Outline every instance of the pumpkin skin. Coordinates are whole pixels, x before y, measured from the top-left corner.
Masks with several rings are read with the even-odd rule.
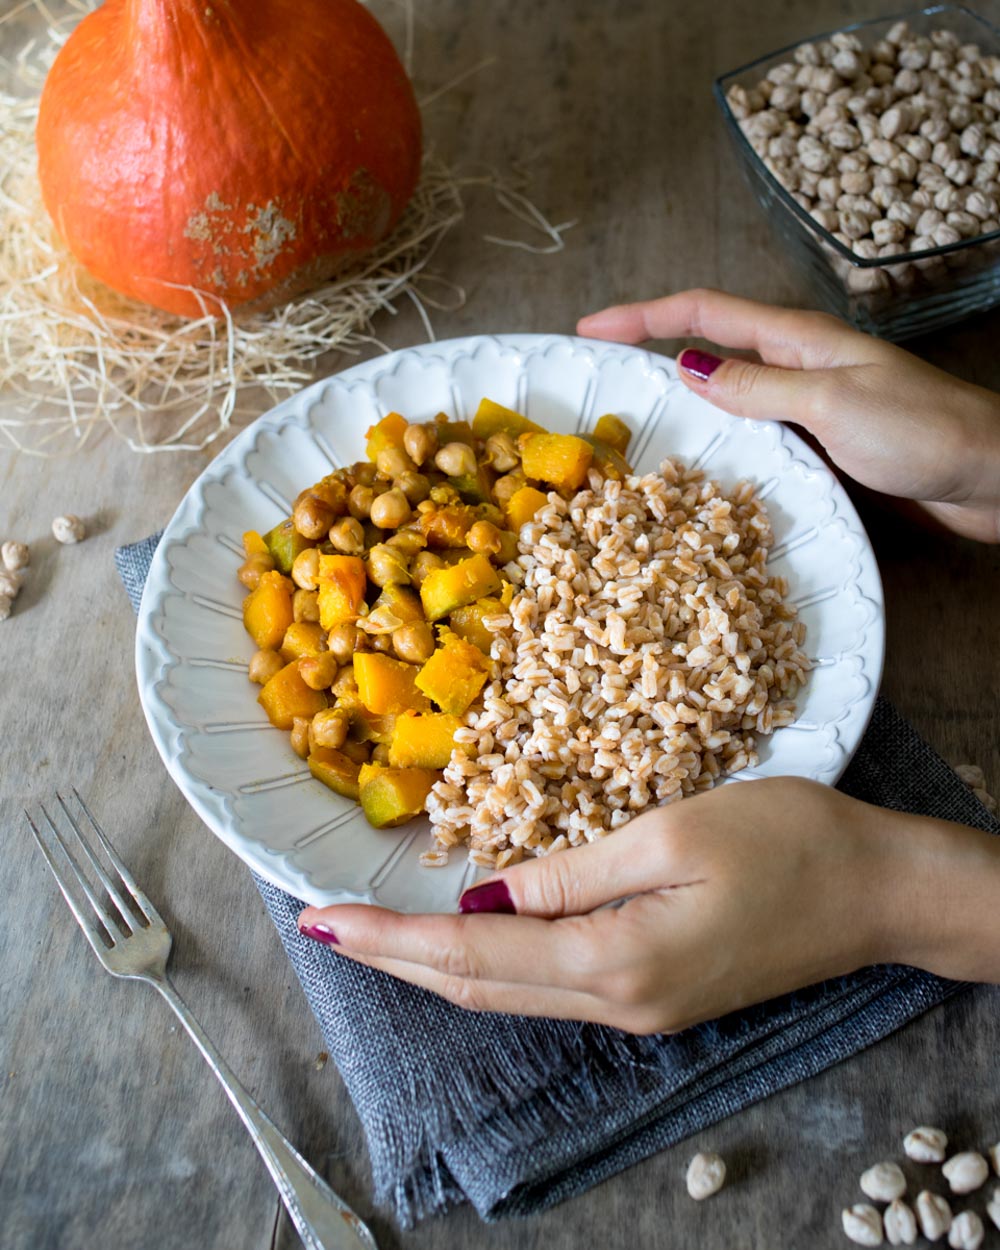
[[[417,183],[421,156],[421,120],[411,84],[386,34],[358,0],[108,0],[79,23],[52,65],[42,93],[36,136],[40,182],[45,205],[67,247],[93,276],[122,294],[187,317],[220,311],[213,301],[174,287],[193,286],[233,308],[272,306],[322,281],[384,238],[398,221]]]

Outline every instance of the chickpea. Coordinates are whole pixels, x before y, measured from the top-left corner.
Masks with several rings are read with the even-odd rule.
[[[351,468],[351,475],[354,485],[361,485],[370,486],[374,481],[377,475],[377,470],[375,465],[369,461],[359,461]]]
[[[381,765],[388,766],[389,762],[389,746],[383,743],[375,746],[372,752],[372,763]]]
[[[359,632],[354,624],[350,622],[343,622],[336,625],[329,631],[327,640],[329,651],[340,665],[349,665],[357,646]]]
[[[416,509],[417,514],[422,515],[436,511],[438,505],[431,499],[427,499],[417,504]]]
[[[309,718],[299,717],[294,717],[290,738],[291,745],[296,754],[305,760],[310,752],[310,743],[309,739],[310,723]]]
[[[504,430],[492,435],[486,440],[485,453],[487,461],[496,471],[502,474],[507,473],[518,466],[520,459],[517,447],[511,435]]]
[[[303,492],[295,501],[292,517],[294,527],[304,537],[314,540],[324,538],[335,518],[334,511],[328,504],[310,492]]]
[[[273,559],[268,553],[255,553],[247,558],[238,571],[238,577],[241,583],[250,590],[256,589],[264,572],[272,571],[275,567]]]
[[[336,475],[330,475],[314,485],[309,492],[332,510],[335,515],[344,515],[347,510],[347,499],[348,491],[342,480]]]
[[[403,436],[403,446],[415,465],[420,466],[433,455],[438,446],[438,438],[436,429],[433,425],[421,424],[409,424]]]
[[[299,589],[294,592],[293,599],[293,620],[297,622],[319,622],[318,591],[312,590]]]
[[[362,524],[356,517],[351,516],[342,518],[333,525],[329,532],[329,540],[337,551],[349,555],[356,555],[362,553],[364,549],[364,529]]]
[[[466,538],[466,542],[471,551],[489,556],[498,553],[502,547],[502,537],[500,529],[489,521],[477,521],[469,530]]]
[[[526,480],[521,473],[511,473],[497,479],[493,487],[494,499],[501,507],[505,506],[516,491],[526,485]]]
[[[395,480],[407,472],[413,472],[416,468],[416,464],[402,448],[391,446],[382,449],[377,455],[376,466],[379,475]]]
[[[435,639],[430,625],[425,621],[411,621],[397,628],[392,635],[392,645],[398,658],[409,663],[423,663],[429,659],[435,650]]]
[[[399,476],[396,483],[398,488],[403,492],[411,506],[416,505],[428,498],[431,489],[429,480],[426,476],[415,471],[408,471]]]
[[[353,487],[348,498],[348,509],[352,517],[361,521],[366,520],[370,515],[372,504],[374,502],[375,494],[371,486],[366,484],[358,484]]]
[[[436,467],[447,476],[452,477],[468,476],[476,473],[477,465],[474,451],[468,444],[460,442],[453,442],[447,444],[438,451],[434,460]]]
[[[391,583],[408,584],[411,580],[409,569],[409,557],[397,547],[390,546],[386,543],[379,543],[371,548],[368,555],[367,572],[369,578],[375,585],[383,587]]]
[[[382,529],[395,529],[409,521],[412,515],[410,505],[405,494],[399,488],[394,488],[377,497],[371,505],[371,519],[372,523]]]
[[[336,699],[357,705],[360,701],[357,684],[352,667],[345,667],[338,675],[331,687],[331,692]]]
[[[319,562],[319,550],[314,547],[301,551],[294,559],[291,572],[292,579],[299,588],[307,590],[315,590],[317,585]]]
[[[340,749],[346,755],[353,761],[358,764],[370,763],[371,754],[371,744],[368,742],[359,742],[355,741],[349,737]]]
[[[249,663],[248,673],[250,681],[263,685],[285,666],[281,656],[273,649],[266,648],[256,651]]]
[[[370,634],[370,642],[373,651],[384,653],[390,653],[393,649],[393,644],[392,635],[388,633]]]
[[[426,547],[426,537],[421,533],[412,529],[401,529],[386,540],[387,545],[397,549],[409,556],[413,556]]]
[[[421,551],[416,555],[411,566],[409,577],[413,584],[419,587],[431,571],[445,567],[445,562],[437,555],[429,551]]]
[[[313,745],[337,749],[343,745],[347,737],[350,722],[348,713],[344,709],[335,708],[319,711],[311,721],[310,740]]]
[[[339,666],[336,658],[331,652],[327,651],[315,656],[304,656],[298,660],[298,672],[304,682],[310,689],[317,690],[329,689],[338,674]]]

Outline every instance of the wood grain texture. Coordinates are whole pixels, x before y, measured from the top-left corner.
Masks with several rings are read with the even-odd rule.
[[[696,1206],[683,1191],[683,1168],[697,1143],[682,1143],[545,1216],[489,1228],[464,1209],[405,1234],[372,1205],[363,1136],[334,1068],[316,1064],[322,1041],[248,874],[200,824],[170,781],[149,740],[134,688],[132,616],[113,567],[112,548],[162,526],[209,456],[194,454],[141,458],[106,436],[81,456],[54,463],[0,455],[0,534],[31,542],[33,559],[14,616],[0,627],[0,792],[2,939],[0,943],[0,1244],[13,1250],[146,1246],[162,1250],[291,1250],[297,1243],[249,1140],[188,1041],[150,990],[113,981],[99,969],[58,896],[20,818],[23,803],[72,783],[88,798],[174,931],[176,984],[240,1076],[276,1122],[373,1225],[385,1250],[692,1246],[775,1248],[840,1246],[839,1208],[858,1199],[856,1175],[878,1157],[897,1155],[900,1135],[916,1121],[943,1123],[959,1146],[984,1144],[1000,1135],[995,1056],[1000,1052],[1000,991],[970,991],[847,1063],[722,1123],[697,1142],[722,1151],[732,1181],[716,1200]],[[434,266],[468,292],[465,307],[433,317],[440,338],[483,330],[571,331],[579,315],[613,301],[710,284],[786,304],[809,303],[730,160],[709,90],[713,76],[797,37],[898,8],[898,0],[782,0],[781,4],[686,6],[655,0],[510,0],[491,6],[432,0],[417,7],[415,61],[420,95],[489,56],[493,63],[429,106],[429,131],[461,166],[528,167],[532,197],[556,222],[577,218],[561,254],[543,258],[483,242],[484,233],[527,238],[486,192],[471,195],[468,219],[441,247]],[[1000,663],[996,641],[1000,594],[1000,551],[914,531],[861,503],[878,551],[889,605],[886,692],[947,760],[982,764],[994,793],[1000,791]],[[1000,390],[999,312],[913,344],[921,354],[962,376]],[[67,509],[86,517],[92,535],[80,547],[60,548],[49,535],[50,518]],[[422,339],[419,319],[407,312],[377,327],[390,348]],[[386,0],[374,8],[401,40],[401,10]],[[0,27],[0,52],[15,50],[15,27]],[[1000,20],[1000,1],[988,0],[983,15]]]

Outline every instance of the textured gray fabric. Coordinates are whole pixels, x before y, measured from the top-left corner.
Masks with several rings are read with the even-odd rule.
[[[464,1012],[433,996],[350,961],[300,936],[295,922],[302,903],[261,879],[254,878],[364,1125],[378,1200],[389,1199],[404,1226],[467,1199],[485,1220],[530,1214],[573,1196],[636,1161],[869,1046],[963,987],[911,969],[878,966],[669,1037],[637,1038],[601,1026]],[[840,784],[846,793],[889,808],[938,816],[1000,833],[1000,825],[886,701],[880,699],[866,737]],[[158,535],[116,551],[116,565],[136,609]]]

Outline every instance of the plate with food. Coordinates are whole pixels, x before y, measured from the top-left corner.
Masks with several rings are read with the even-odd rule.
[[[256,872],[311,904],[364,900],[406,911],[449,910],[477,874],[608,835],[644,808],[755,777],[791,774],[835,784],[860,741],[877,697],[885,646],[881,583],[868,538],[846,493],[821,458],[785,425],[734,419],[683,387],[672,360],[641,349],[560,336],[497,334],[426,344],[358,364],[287,399],[239,435],[192,485],[163,535],[150,570],[139,615],[136,658],[140,697],[155,743],[171,775],[205,823]]]

